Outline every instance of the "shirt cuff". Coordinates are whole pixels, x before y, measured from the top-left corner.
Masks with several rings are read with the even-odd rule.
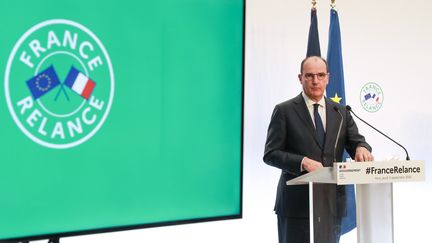
[[[300,165],[300,172],[301,172],[305,171],[303,167],[303,163],[306,158],[307,157],[303,157],[303,158]]]

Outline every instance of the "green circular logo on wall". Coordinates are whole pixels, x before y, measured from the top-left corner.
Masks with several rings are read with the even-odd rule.
[[[382,106],[384,98],[384,96],[383,92],[381,88],[378,84],[371,82],[369,82],[364,85],[361,90],[360,95],[360,101],[364,109],[369,112],[377,112]]]
[[[101,41],[90,30],[78,23],[69,20],[55,19],[42,22],[27,30],[16,43],[9,57],[5,73],[5,95],[9,110],[14,121],[24,134],[35,142],[45,147],[61,149],[74,147],[90,139],[101,128],[109,113],[114,94],[114,75],[112,65],[108,54]]]

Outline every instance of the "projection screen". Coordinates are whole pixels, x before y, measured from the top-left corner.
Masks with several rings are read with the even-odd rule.
[[[4,1],[0,3],[1,15],[0,74],[3,78],[0,103],[0,242],[39,239],[222,219],[239,218],[242,212],[242,150],[244,38],[244,0],[203,0],[87,1],[83,0],[67,1],[44,0],[40,1]]]

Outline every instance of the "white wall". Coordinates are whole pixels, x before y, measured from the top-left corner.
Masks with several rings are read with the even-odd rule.
[[[310,14],[310,0],[247,0],[245,96],[244,174],[243,219],[157,228],[66,238],[61,242],[150,242],[155,243],[178,242],[199,242],[216,243],[247,242],[252,243],[277,242],[276,219],[272,210],[274,201],[279,171],[262,163],[262,156],[268,123],[274,105],[299,93],[301,88],[296,77],[301,59],[305,56]],[[347,98],[348,102],[359,115],[389,134],[408,148],[412,159],[420,159],[428,161],[427,170],[432,171],[431,160],[429,154],[432,149],[432,144],[429,140],[432,136],[428,125],[432,124],[432,109],[429,107],[432,87],[431,63],[432,49],[432,17],[430,17],[431,1],[421,0],[402,1],[398,0],[382,0],[337,1],[341,26]],[[419,243],[428,242],[428,223],[432,216],[428,206],[432,204],[432,182],[428,178],[426,182],[395,185],[395,221],[396,243],[413,242]],[[385,99],[382,108],[376,113],[366,112],[360,105],[360,89],[366,82],[377,82],[383,88]],[[390,156],[404,157],[403,151],[358,121],[361,132],[365,135],[373,147],[376,159],[384,159]],[[326,57],[329,17],[329,1],[318,1],[318,12],[322,54]]]

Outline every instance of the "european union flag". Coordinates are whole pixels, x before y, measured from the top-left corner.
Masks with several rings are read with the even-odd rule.
[[[336,102],[344,105],[346,104],[345,95],[344,78],[344,74],[342,56],[341,36],[340,29],[338,14],[335,9],[331,9],[330,17],[331,17],[330,21],[329,38],[327,56],[327,60],[330,74],[329,81],[327,88],[326,87],[327,96]]]
[[[329,40],[328,45],[327,58],[330,76],[326,91],[327,97],[340,104],[345,105],[346,103],[345,97],[344,76],[341,41],[341,35],[338,14],[335,9],[330,9],[330,17]],[[350,231],[356,227],[356,215],[355,194],[353,185],[347,185],[345,188],[347,211],[347,215],[342,218],[341,227],[341,233],[344,234]],[[346,151],[344,157],[348,157]]]
[[[59,85],[60,83],[59,79],[53,66],[52,64],[51,66],[39,73],[35,76],[26,82],[29,89],[34,99],[35,100],[36,100],[50,91]]]

